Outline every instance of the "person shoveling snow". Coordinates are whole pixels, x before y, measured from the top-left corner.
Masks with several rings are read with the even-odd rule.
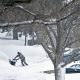
[[[12,60],[9,60],[10,64],[15,66],[15,65],[18,59],[19,60],[20,58],[22,66],[28,65],[25,60],[24,54],[23,56],[22,53],[18,52],[16,57]]]

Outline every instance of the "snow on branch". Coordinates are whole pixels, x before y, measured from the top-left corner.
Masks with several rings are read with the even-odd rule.
[[[47,21],[37,20],[29,20],[27,21],[18,22],[8,23],[0,23],[0,27],[2,27],[12,26],[21,25],[25,25],[35,23],[47,25],[55,25],[57,23],[52,21],[51,23],[51,21]]]
[[[41,20],[36,20],[36,19],[38,15],[38,19],[43,19],[44,18],[47,19],[45,18],[50,16],[47,15],[43,15],[34,13],[26,9],[22,6],[20,5],[16,5],[15,8],[19,8],[34,16],[35,17],[35,21],[36,23],[49,24],[54,24],[54,23],[62,21],[66,19],[76,13],[80,11],[79,7],[76,11],[75,11],[71,13],[66,16],[59,19],[60,20],[50,21],[50,18],[49,21],[45,22]],[[74,0],[73,0],[69,3],[74,3],[76,1]],[[27,22],[27,20],[25,24],[29,23]],[[23,24],[25,22],[20,23]],[[32,21],[28,21],[31,22],[32,24]],[[61,10],[62,10],[62,9],[61,8]],[[43,17],[43,16],[44,16],[45,17]]]
[[[30,14],[30,15],[34,16],[34,19],[41,19],[49,17],[49,15],[43,14],[38,14],[34,13],[31,11],[26,9],[22,6],[20,5],[16,5],[15,8],[18,8]]]
[[[13,26],[26,24],[30,24],[34,21],[33,20],[31,21],[24,21],[20,22],[8,23],[0,23],[1,28],[2,27],[9,26]]]
[[[74,4],[76,0],[71,0],[73,1],[67,2],[69,3],[65,5],[58,11],[60,12],[66,10],[66,8],[70,8],[68,7],[73,5],[73,2]]]
[[[71,13],[66,16],[61,18],[62,19],[60,19],[55,22],[59,22],[62,21],[66,19],[79,12],[80,12],[80,11],[79,7],[77,10]]]
[[[17,5],[14,7],[19,8],[25,11],[34,16],[36,16],[36,14],[26,9],[22,6],[21,5]]]
[[[57,22],[61,21],[69,17],[75,13],[80,11],[80,10],[78,10],[74,12],[65,17],[62,18],[58,20],[54,20],[54,21],[50,19],[47,20],[49,21],[37,20],[31,20],[19,22],[16,22],[10,23],[11,22],[7,23],[0,23],[0,27],[8,26],[12,26],[21,25],[28,24],[37,23],[47,25],[56,25],[56,21]]]

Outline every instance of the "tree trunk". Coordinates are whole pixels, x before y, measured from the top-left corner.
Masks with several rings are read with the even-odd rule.
[[[63,63],[61,63],[59,58],[57,58],[54,63],[55,76],[55,80],[65,80],[65,69],[61,67],[61,64]]]
[[[25,47],[27,43],[26,44],[27,39],[26,41],[27,35],[26,31],[25,34]]]
[[[18,40],[18,31],[15,27],[13,30],[13,39]]]

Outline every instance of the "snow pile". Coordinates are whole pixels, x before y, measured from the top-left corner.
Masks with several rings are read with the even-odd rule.
[[[3,38],[12,39],[12,37],[13,39],[12,34],[13,36],[12,31],[8,32],[0,33],[0,37]]]

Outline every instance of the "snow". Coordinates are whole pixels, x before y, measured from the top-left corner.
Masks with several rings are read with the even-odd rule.
[[[38,45],[32,46],[24,46],[24,40],[14,40],[0,39],[0,80],[55,80],[54,77],[54,73],[49,74],[43,73],[43,71],[52,70],[54,69],[53,65],[50,59],[48,58],[46,53],[42,47],[43,46]],[[8,61],[9,59],[13,59],[17,54],[18,51],[22,52],[23,54],[26,58],[26,60],[28,64],[28,66],[22,67],[20,61],[20,59],[16,64],[16,66],[14,66],[10,65]],[[80,73],[77,74],[73,73],[75,74],[65,74],[65,80],[80,80]]]
[[[0,52],[0,59],[3,60],[8,61],[8,59],[9,59],[7,55],[1,51]]]
[[[68,74],[65,76],[65,80],[80,80],[80,73],[75,73],[71,74]]]

